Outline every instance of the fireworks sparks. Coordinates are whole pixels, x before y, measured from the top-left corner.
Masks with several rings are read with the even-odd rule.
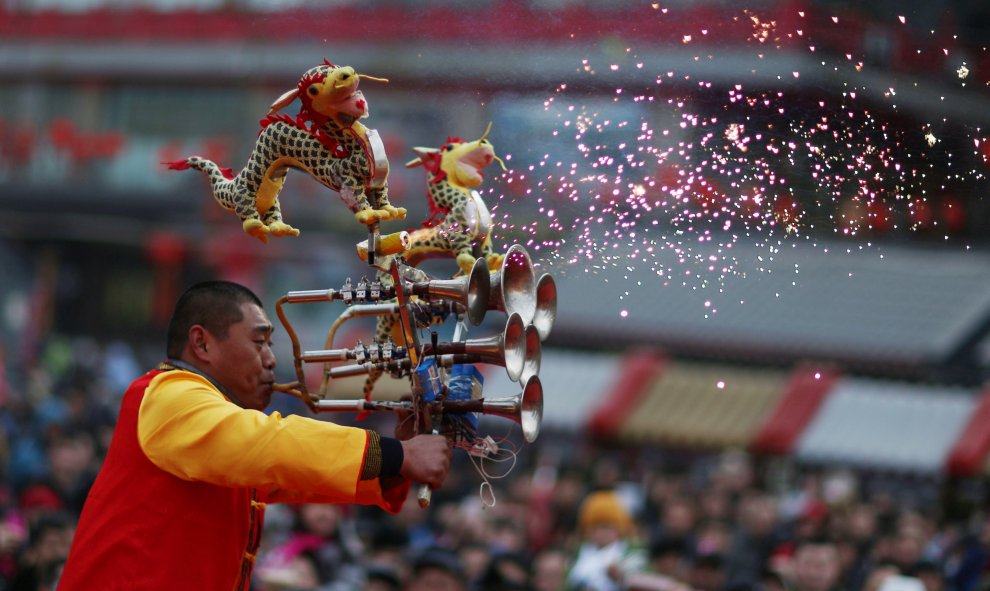
[[[828,238],[861,239],[888,232],[920,231],[937,224],[935,208],[950,216],[953,205],[943,197],[955,187],[985,178],[986,151],[978,130],[943,119],[918,124],[918,112],[908,115],[893,101],[915,89],[897,89],[865,76],[867,60],[853,54],[827,55],[805,34],[803,12],[794,30],[781,30],[781,23],[747,12],[755,63],[800,37],[801,49],[792,44],[785,49],[811,65],[777,76],[778,85],[748,78],[743,71],[735,82],[701,80],[696,73],[678,71],[667,64],[653,64],[627,47],[627,62],[615,59],[596,65],[591,58],[580,61],[579,71],[600,86],[602,76],[623,76],[624,84],[595,98],[562,85],[543,104],[541,124],[548,127],[547,140],[514,160],[518,164],[489,193],[498,226],[495,234],[507,243],[518,240],[549,264],[594,273],[607,268],[621,270],[624,278],[638,286],[676,286],[721,292],[726,278],[739,276],[735,246],[744,241],[770,254],[765,269],[771,271],[772,254],[790,241]],[[709,31],[685,33],[679,38],[686,52],[705,40]],[[532,223],[519,224],[517,210],[541,213]],[[717,312],[710,299],[703,299],[706,316]],[[964,63],[955,72],[963,80],[971,73]],[[783,84],[784,79],[804,82],[799,87]],[[821,80],[840,81],[825,87]],[[712,60],[700,54],[693,61]],[[973,145],[970,152],[955,147]]]

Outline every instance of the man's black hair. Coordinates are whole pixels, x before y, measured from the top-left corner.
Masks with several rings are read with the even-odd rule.
[[[167,357],[178,359],[187,343],[189,330],[196,325],[201,325],[218,338],[225,339],[230,326],[244,319],[240,307],[245,303],[252,303],[262,307],[260,299],[248,288],[233,282],[218,280],[196,283],[184,292],[176,303],[168,329],[166,351]]]

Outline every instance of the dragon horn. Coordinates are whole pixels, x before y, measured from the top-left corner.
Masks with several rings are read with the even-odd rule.
[[[299,92],[298,88],[296,88],[286,92],[282,95],[270,106],[269,115],[273,114],[292,103],[297,97]]]
[[[364,74],[358,74],[360,79],[366,79],[378,82],[387,83],[390,81],[386,78],[376,77]]]
[[[490,121],[484,133],[481,138],[479,138],[478,142],[479,144],[486,139],[490,132],[492,128],[493,123]]]
[[[490,132],[492,128],[492,122],[489,122],[485,132],[481,138],[479,138],[478,143],[479,144],[486,139]],[[494,159],[498,162],[503,171],[507,171],[507,168],[503,160],[496,155],[493,154]]]

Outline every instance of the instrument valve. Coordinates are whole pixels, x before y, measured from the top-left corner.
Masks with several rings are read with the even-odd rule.
[[[362,277],[358,283],[355,292],[355,300],[362,302],[367,301],[368,297],[368,283],[366,277]]]
[[[354,349],[355,359],[360,364],[365,362],[368,357],[367,350],[362,341],[358,340],[357,344]]]
[[[372,345],[367,348],[369,360],[371,363],[376,364],[381,360],[381,346],[377,342],[373,342]]]
[[[395,346],[393,341],[390,336],[385,342],[384,345],[380,345],[381,351],[382,359],[388,361],[392,359],[395,351]]]
[[[377,278],[370,283],[369,298],[374,301],[380,301],[382,297],[383,284]]]
[[[348,277],[345,282],[341,290],[341,298],[346,304],[350,304],[353,300],[354,296],[353,289],[350,276]]]

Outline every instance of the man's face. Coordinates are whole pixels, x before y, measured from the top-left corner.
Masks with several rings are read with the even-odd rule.
[[[802,591],[828,591],[837,581],[840,574],[838,553],[833,544],[811,544],[800,547],[794,558],[794,570],[797,586]]]
[[[271,399],[276,359],[271,347],[272,326],[263,310],[253,303],[243,303],[240,308],[244,317],[241,321],[230,326],[226,338],[222,340],[213,335],[209,342],[210,352],[210,365],[209,374],[248,408],[260,411],[267,407]]]

